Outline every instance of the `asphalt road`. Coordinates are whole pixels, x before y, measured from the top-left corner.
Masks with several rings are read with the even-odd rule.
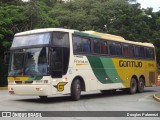
[[[115,93],[106,95],[102,94],[98,91],[91,92],[87,93],[83,93],[80,100],[78,101],[71,101],[70,96],[60,96],[58,95],[53,97],[49,97],[46,101],[40,100],[39,97],[33,96],[14,96],[9,94],[7,90],[0,90],[0,111],[160,111],[160,102],[157,102],[154,98],[153,100],[153,95],[158,92],[160,92],[160,87],[153,87],[149,88],[145,88],[145,89],[144,93],[139,93],[132,95],[127,94],[122,91],[118,91]],[[89,117],[85,118],[77,118],[73,117],[69,118],[61,118],[61,117],[57,119],[59,120],[64,119],[82,120],[80,119],[90,119]],[[160,120],[160,118],[154,117],[156,118],[150,118],[153,120]],[[106,119],[101,117],[97,119]],[[112,118],[113,119],[118,119],[120,118]],[[93,118],[92,120],[93,120],[97,118]],[[144,118],[140,118],[138,119],[142,119]],[[125,118],[121,118],[120,119],[123,119]],[[129,118],[126,118],[124,119],[128,119]],[[146,120],[149,119],[148,117]]]

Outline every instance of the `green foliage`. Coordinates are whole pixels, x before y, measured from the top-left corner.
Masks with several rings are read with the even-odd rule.
[[[149,42],[153,43],[156,47],[157,55],[157,61],[160,65],[160,56],[158,56],[160,53],[160,12],[152,12],[153,8],[141,9],[140,4],[135,1],[137,0],[72,0],[69,2],[64,2],[61,0],[30,0],[30,2],[24,2],[20,0],[0,0],[0,57],[2,60],[5,51],[9,50],[13,37],[15,33],[27,30],[39,28],[59,27],[75,29],[82,30],[93,30],[113,34],[122,36],[126,39],[134,41]],[[3,63],[1,61],[0,65],[1,67]]]
[[[54,26],[58,23],[57,22],[55,19],[51,19],[48,14],[48,10],[49,11],[52,9],[48,6],[47,6],[46,2],[48,3],[46,0],[45,2],[41,0],[39,1],[33,0],[27,4],[26,5],[25,7],[26,11],[26,16],[28,16],[28,23],[29,29],[41,28],[54,27],[56,27]],[[50,2],[51,2],[55,3],[51,0]]]
[[[136,0],[80,0],[72,0],[69,2],[62,2],[62,0],[30,0],[30,2],[24,2],[20,0],[1,0],[0,3],[0,46],[1,51],[0,55],[3,56],[3,51],[7,50],[10,47],[13,36],[16,32],[19,32],[32,29],[40,28],[57,27],[61,27],[82,30],[94,30],[123,36],[126,40],[127,39],[134,41],[150,42],[154,43],[157,47],[157,52],[159,52],[160,25],[160,12],[155,12],[157,13],[152,12],[152,8],[144,9],[140,9],[140,4],[135,2]]]

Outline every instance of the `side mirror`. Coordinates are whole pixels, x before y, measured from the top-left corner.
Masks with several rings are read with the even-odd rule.
[[[4,52],[4,64],[9,65],[10,52],[8,51],[6,52]]]

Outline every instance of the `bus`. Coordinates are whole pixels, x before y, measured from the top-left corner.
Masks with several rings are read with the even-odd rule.
[[[155,48],[153,44],[149,43],[135,42],[123,39],[123,37],[94,31],[81,31],[69,29],[57,28],[46,28],[42,29],[38,29],[22,32],[15,34],[10,50],[10,54],[8,78],[8,90],[10,94],[15,95],[23,95],[38,96],[42,99],[59,94],[63,95],[70,94],[73,100],[79,100],[81,95],[82,90],[83,92],[99,90],[103,93],[110,91],[121,90],[125,90],[132,94],[138,92],[140,93],[144,91],[144,87],[150,87],[156,85],[156,63]]]

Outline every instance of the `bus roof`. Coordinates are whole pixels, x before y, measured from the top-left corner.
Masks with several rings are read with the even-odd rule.
[[[126,41],[123,37],[110,34],[102,33],[94,31],[80,31],[71,29],[57,28],[44,28],[40,29],[36,29],[22,32],[14,34],[16,35],[14,36],[18,36],[31,34],[40,33],[48,32],[57,31],[68,32],[75,33],[73,32],[80,33],[82,36],[84,32],[84,35],[88,34],[88,36],[94,36],[92,37],[96,36],[96,37],[112,41],[122,42],[125,43],[138,45],[150,47],[154,47],[154,45],[150,43],[135,42],[127,40]]]
[[[32,34],[40,33],[49,32],[56,31],[69,32],[73,32],[78,30],[67,29],[61,28],[43,28],[41,29],[36,29],[22,32],[14,34],[16,35],[14,36],[18,36]]]
[[[153,47],[155,46],[151,43],[136,42],[127,40],[126,41],[123,37],[110,34],[102,33],[94,31],[82,31],[85,33],[92,34],[98,36],[100,37],[98,38],[106,39],[107,40],[121,42],[131,44],[145,46],[149,47]]]

